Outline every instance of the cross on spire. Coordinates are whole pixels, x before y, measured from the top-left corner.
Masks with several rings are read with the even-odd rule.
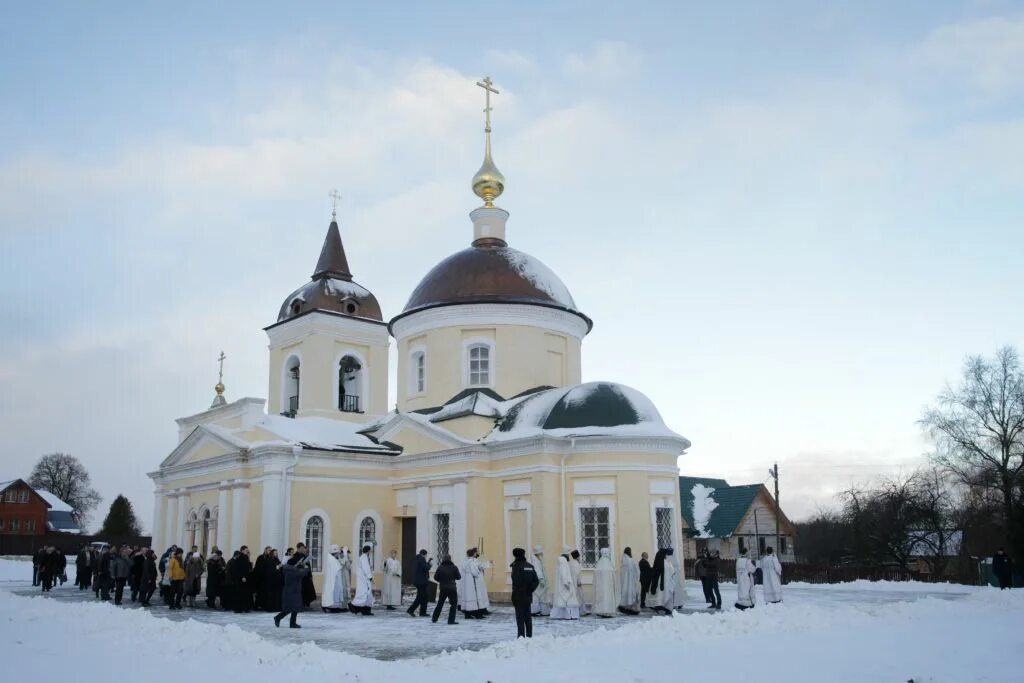
[[[222,350],[217,360],[218,360],[219,364],[219,372],[218,383],[222,383],[223,377],[223,366],[226,356]]]
[[[328,195],[332,201],[332,220],[336,220],[336,210],[338,201],[341,199],[341,195],[336,189],[332,189]]]
[[[492,109],[490,101],[490,93],[501,94],[497,89],[493,87],[493,83],[488,75],[483,80],[476,83],[476,85],[484,89],[485,93],[485,109],[483,110],[485,114],[485,132],[491,133],[490,113]]]

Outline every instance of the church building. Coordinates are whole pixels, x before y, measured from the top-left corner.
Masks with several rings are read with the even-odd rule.
[[[222,382],[210,409],[178,420],[179,443],[155,471],[154,548],[198,545],[205,555],[215,544],[227,553],[247,544],[256,555],[267,545],[283,550],[302,541],[310,548],[318,587],[323,554],[330,545],[373,548],[373,565],[379,571],[388,552],[398,550],[409,581],[414,554],[424,547],[434,559],[449,553],[458,565],[473,546],[493,565],[486,575],[492,596],[509,595],[512,548],[544,546],[546,571],[553,574],[557,556],[564,547],[580,549],[587,585],[602,547],[610,547],[615,557],[628,545],[638,552],[682,545],[677,459],[691,444],[666,426],[651,400],[633,388],[609,382],[581,380],[582,345],[594,322],[577,307],[566,285],[537,258],[512,248],[505,228],[509,213],[495,205],[506,184],[491,158],[490,80],[483,80],[488,100],[484,161],[471,186],[483,203],[471,212],[472,236],[469,246],[428,269],[399,313],[387,319],[372,292],[354,280],[337,221],[333,217],[311,279],[285,297],[267,331],[269,354],[268,397],[226,401]],[[397,397],[388,397],[389,352],[392,341],[397,349]],[[364,273],[365,281],[404,273]]]

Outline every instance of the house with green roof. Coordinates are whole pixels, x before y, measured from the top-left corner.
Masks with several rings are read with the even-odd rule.
[[[794,527],[782,511],[778,510],[779,538],[776,542],[776,506],[773,498],[764,484],[730,485],[725,479],[679,476],[680,504],[684,542],[684,557],[694,557],[703,549],[718,550],[723,559],[736,559],[742,549],[747,549],[754,560],[765,552],[766,547],[772,546],[782,561],[794,561]]]

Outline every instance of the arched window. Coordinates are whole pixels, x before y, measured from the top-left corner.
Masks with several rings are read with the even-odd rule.
[[[363,379],[363,371],[362,366],[358,359],[350,355],[346,355],[339,361],[338,376],[338,409],[343,412],[356,413],[363,412],[361,404],[361,394]]]
[[[187,524],[188,538],[188,550],[191,550],[191,547],[197,545],[197,536],[198,518],[196,512],[192,511],[189,516]]]
[[[376,525],[374,519],[367,517],[360,522],[359,537],[359,547],[358,551],[362,553],[362,548],[368,545],[373,549],[370,554],[371,562],[371,567],[373,564],[373,558],[375,557],[376,543]]]
[[[211,513],[209,509],[205,509],[202,520],[200,549],[201,554],[205,557],[209,555],[211,528]]]
[[[305,535],[305,544],[309,553],[312,569],[315,573],[321,571],[321,563],[323,543],[324,524],[322,518],[318,516],[311,516],[306,524]]]
[[[285,368],[285,373],[283,391],[283,408],[282,415],[289,417],[295,417],[299,409],[300,391],[300,359],[296,356],[292,356],[286,361]]]
[[[425,392],[425,351],[416,351],[411,355],[410,372],[410,394],[416,394]]]
[[[491,350],[489,346],[482,344],[474,344],[468,348],[468,385],[472,387],[481,386],[489,386],[491,382]]]

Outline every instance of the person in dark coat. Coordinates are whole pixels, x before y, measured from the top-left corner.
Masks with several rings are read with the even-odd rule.
[[[992,568],[993,574],[997,577],[1001,591],[1012,587],[1012,561],[1009,555],[1005,552],[1004,548],[999,548],[993,557],[992,562]]]
[[[308,565],[303,563],[301,559],[291,563],[287,563],[280,565],[279,569],[284,579],[281,599],[282,611],[275,615],[274,620],[275,626],[279,627],[281,621],[286,615],[290,615],[289,628],[302,628],[297,622],[297,613],[304,609],[303,590],[303,584],[306,577],[311,573]],[[296,556],[300,554],[296,551]]]
[[[59,558],[56,549],[50,545],[45,550],[40,562],[39,577],[42,584],[42,591],[49,592],[55,584],[60,571],[59,566]]]
[[[652,568],[651,577],[651,582],[650,595],[655,596],[659,589],[664,589],[664,569],[666,549],[659,549],[656,553]]]
[[[59,549],[55,548],[55,552],[57,556],[57,569],[56,578],[59,578],[61,587],[67,580],[66,573],[67,559],[64,553]]]
[[[112,580],[110,566],[112,561],[116,555],[116,548],[112,548],[105,545],[99,560],[99,578],[98,583],[102,601],[108,601],[111,599],[110,590],[112,586]]]
[[[416,587],[417,593],[415,600],[407,611],[410,616],[415,616],[416,609],[419,608],[419,616],[427,616],[429,573],[432,567],[432,559],[427,558],[428,553],[426,549],[421,549],[416,557],[413,578],[413,585]]]
[[[457,624],[455,620],[458,601],[457,588],[457,582],[462,578],[459,570],[451,560],[450,555],[445,555],[434,575],[434,580],[439,586],[438,599],[432,617],[432,623],[436,623],[440,616],[445,600],[448,600],[450,606],[447,624],[452,625]]]
[[[39,586],[41,582],[40,575],[42,568],[44,557],[46,553],[46,546],[41,546],[33,555],[33,586]]]
[[[140,574],[139,583],[139,601],[142,606],[149,607],[151,598],[155,591],[159,577],[156,554],[152,549],[143,549],[141,555],[143,562],[143,566]]]
[[[91,556],[87,545],[82,544],[76,557],[76,584],[80,590],[84,590],[87,586],[91,585],[91,577],[92,571],[90,562]]]
[[[221,599],[221,607],[224,608],[223,591],[226,568],[226,564],[220,550],[214,546],[207,564],[206,605],[211,608],[216,608],[216,601],[219,596]]]
[[[526,559],[525,549],[515,548],[513,552],[514,561],[511,565],[511,578],[512,586],[511,599],[515,611],[517,627],[517,638],[521,637],[532,638],[532,618],[531,607],[534,592],[539,585],[539,578],[534,567]]]
[[[253,564],[251,586],[253,591],[254,605],[256,609],[266,611],[279,611],[273,607],[279,605],[280,600],[272,597],[273,590],[271,576],[277,569],[277,563],[273,563],[271,559],[272,547],[266,546],[263,551],[255,560]]]
[[[640,575],[640,583],[641,587],[640,594],[640,604],[641,608],[646,607],[646,597],[650,590],[652,583],[652,577],[653,571],[646,552],[642,552],[640,561],[638,563]]]
[[[303,566],[311,570],[311,558],[308,550],[304,543],[297,544],[295,553],[289,560],[289,564],[302,567]],[[303,579],[302,588],[302,599],[304,607],[308,608],[316,599],[316,593],[312,578],[312,574],[310,570]]]
[[[115,605],[122,605],[124,590],[131,572],[131,562],[128,556],[129,548],[125,545],[119,553],[114,554],[109,564],[109,571],[115,587],[114,602]]]
[[[141,581],[146,559],[146,554],[145,550],[136,548],[134,553],[131,558],[132,564],[129,580],[129,584],[131,592],[130,596],[131,602],[137,602],[141,589]]]
[[[713,609],[721,609],[722,605],[722,600],[719,585],[720,553],[716,550],[711,555],[706,558],[706,575],[708,587],[708,592],[711,602],[709,606]]]
[[[694,570],[696,577],[700,580],[705,601],[709,606],[714,606],[715,601],[710,589],[710,583],[708,577],[708,563],[710,556],[706,548],[700,551],[694,565]]]
[[[233,589],[231,599],[234,612],[239,613],[249,613],[252,609],[252,597],[251,584],[252,564],[249,558],[249,550],[247,546],[242,546],[233,561],[230,571],[231,581]]]

